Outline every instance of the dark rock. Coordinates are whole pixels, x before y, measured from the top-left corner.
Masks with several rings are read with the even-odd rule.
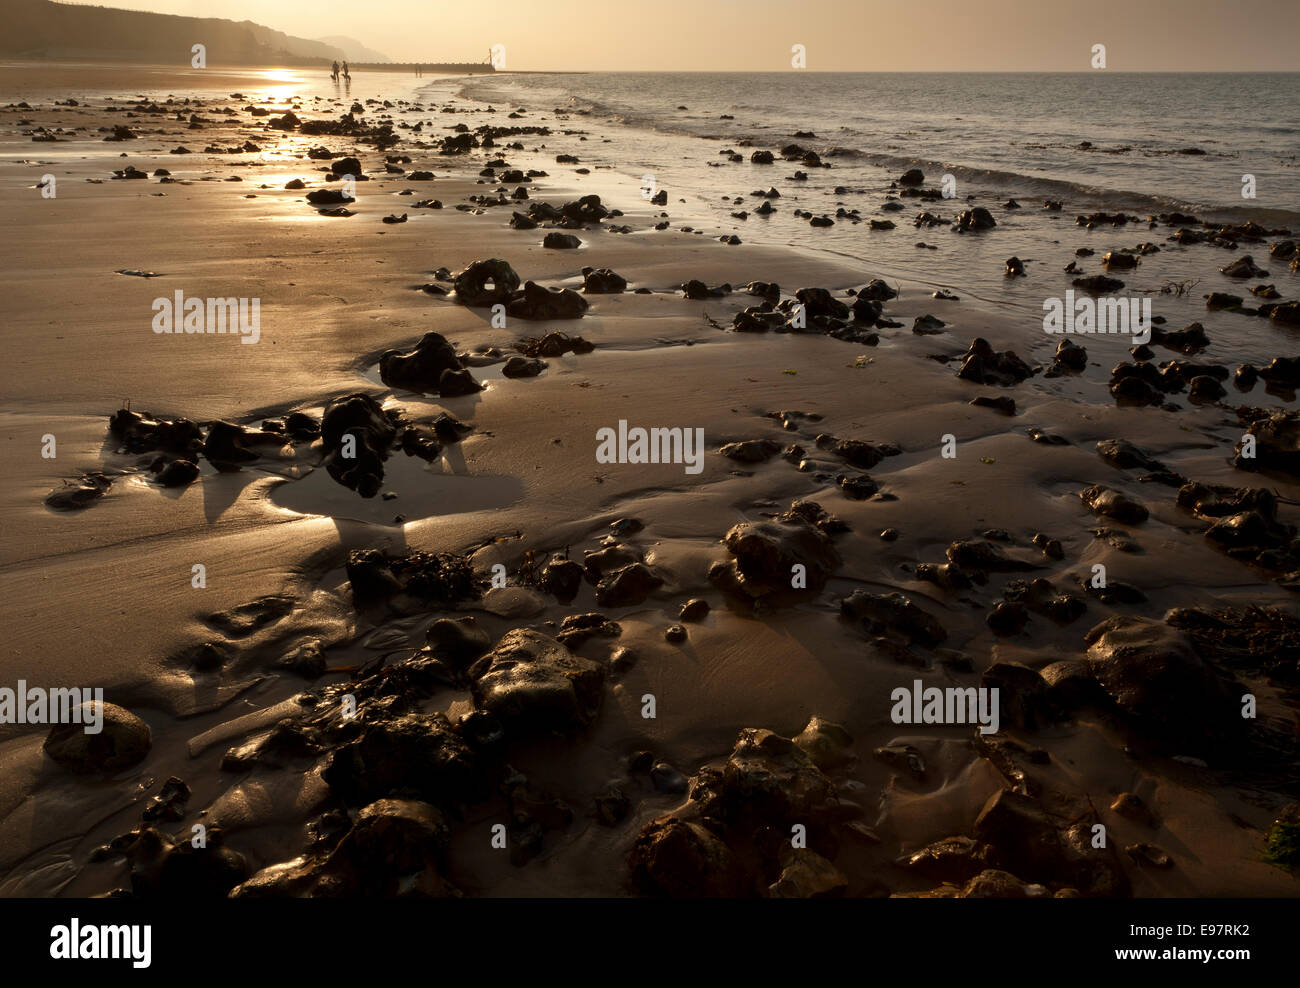
[[[686,298],[693,300],[700,300],[724,297],[732,292],[731,286],[726,284],[710,288],[703,282],[697,279],[692,279],[682,284],[680,288]]]
[[[1131,725],[1159,745],[1178,753],[1223,754],[1223,746],[1239,738],[1243,730],[1240,709],[1241,687],[1215,671],[1204,661],[1187,635],[1159,621],[1141,617],[1115,616],[1089,630],[1085,640],[1090,647],[1087,659],[1090,669]]]
[[[840,602],[841,614],[851,621],[861,625],[867,633],[875,635],[883,634],[901,637],[905,642],[933,648],[947,639],[947,632],[937,620],[929,615],[900,592],[881,596],[859,588]]]
[[[442,375],[447,371],[459,372],[463,368],[452,345],[438,333],[430,332],[425,334],[411,351],[388,350],[380,358],[379,367],[381,380],[387,385],[411,391],[433,394],[438,392]]]
[[[1220,383],[1212,377],[1205,375],[1199,375],[1192,378],[1189,383],[1189,399],[1193,401],[1216,401],[1226,395],[1226,391]]]
[[[1032,797],[1003,789],[988,800],[974,825],[974,836],[987,845],[986,858],[991,865],[1028,879],[1077,889],[1085,895],[1118,896],[1128,894],[1128,884],[1112,850],[1092,848],[1090,821],[1083,820],[1063,829]]]
[[[85,507],[106,494],[111,487],[112,481],[103,473],[95,472],[83,476],[80,481],[73,483],[65,482],[64,486],[55,489],[46,496],[44,503],[55,510],[77,510]]]
[[[1201,323],[1193,322],[1183,329],[1178,331],[1170,332],[1165,331],[1158,327],[1153,328],[1152,339],[1154,343],[1185,354],[1194,352],[1204,349],[1210,345],[1210,340]]]
[[[1010,557],[996,544],[987,540],[972,540],[956,540],[947,547],[946,554],[949,562],[964,571],[975,572],[1010,572],[1030,570],[1037,568],[1034,564]]]
[[[1023,604],[1004,600],[997,603],[986,619],[986,625],[998,636],[1010,636],[1018,633],[1023,629],[1029,618],[1028,610]]]
[[[1259,268],[1254,264],[1253,259],[1250,255],[1243,255],[1224,267],[1220,268],[1221,272],[1229,277],[1240,278],[1263,277],[1268,276],[1268,271]]]
[[[1032,375],[1035,371],[1012,351],[995,352],[987,341],[982,338],[976,338],[972,342],[962,361],[957,377],[977,383],[1008,386],[1019,383]]]
[[[679,612],[679,620],[686,622],[700,622],[709,614],[710,606],[708,602],[702,598],[693,598],[684,603]]]
[[[457,370],[447,369],[440,374],[437,391],[441,397],[457,397],[476,393],[482,390],[482,386],[474,379],[468,370],[461,369]]]
[[[1164,472],[1166,469],[1164,465],[1140,448],[1126,440],[1118,439],[1098,441],[1096,448],[1098,455],[1107,463],[1120,470],[1137,469],[1152,472]]]
[[[384,475],[383,464],[396,437],[396,428],[383,410],[371,396],[358,393],[333,400],[327,405],[322,420],[321,434],[324,463],[331,477],[344,486],[356,491],[364,497],[373,497],[378,491]],[[353,436],[353,444],[345,444],[344,436]]]
[[[492,643],[486,631],[480,628],[472,615],[459,618],[439,618],[426,630],[425,637],[431,655],[459,669],[467,668],[488,651]]]
[[[520,285],[520,278],[506,261],[493,258],[472,263],[455,276],[454,283],[457,299],[462,304],[474,307],[489,307],[496,304],[505,304]]]
[[[44,752],[54,761],[67,770],[80,774],[115,773],[138,763],[146,757],[152,745],[151,730],[143,720],[121,707],[107,702],[93,701],[78,705],[68,722],[57,724],[51,728],[43,745]],[[98,733],[86,733],[85,726],[98,720],[97,715],[102,715],[102,725]]]
[[[718,450],[722,455],[737,462],[748,463],[756,463],[765,462],[781,450],[780,444],[768,439],[757,439],[730,443],[724,445]]]
[[[534,377],[539,375],[548,366],[545,362],[538,359],[515,355],[507,360],[502,370],[503,377],[510,378]]]
[[[581,240],[574,235],[556,232],[551,232],[546,234],[543,241],[543,247],[550,249],[578,249],[582,244]]]
[[[1072,280],[1072,285],[1094,295],[1108,294],[1120,290],[1125,286],[1123,281],[1103,275],[1095,275]]]
[[[1119,492],[1100,485],[1095,485],[1080,492],[1080,497],[1092,512],[1098,516],[1112,518],[1124,524],[1138,524],[1147,520],[1150,515],[1146,507],[1128,498]]]
[[[997,226],[996,221],[985,207],[976,207],[972,209],[963,211],[958,215],[953,228],[959,232],[988,230]]]
[[[257,454],[246,447],[246,443],[256,437],[241,426],[223,421],[214,421],[209,427],[208,434],[203,445],[202,454],[219,470],[224,471],[237,470],[241,464],[250,462],[259,458]]]
[[[544,732],[568,733],[588,725],[600,707],[605,671],[599,664],[573,655],[563,644],[536,631],[517,629],[506,634],[485,659],[486,669],[476,680],[472,689],[475,705],[498,718],[510,734]]]
[[[325,188],[314,190],[306,195],[307,201],[315,205],[321,206],[338,205],[352,202],[353,198],[345,194],[342,190]]]
[[[571,601],[577,594],[581,586],[584,572],[582,565],[576,561],[560,556],[552,556],[544,566],[540,575],[540,585],[543,590],[554,595],[561,602]]]
[[[507,304],[507,312],[511,317],[534,320],[575,319],[580,317],[587,311],[588,303],[581,295],[569,289],[548,289],[528,280],[521,291],[514,293]]]
[[[834,298],[827,290],[819,288],[802,288],[795,293],[795,297],[804,308],[808,317],[825,316],[838,319],[846,319],[849,315],[849,309],[846,304]]]
[[[596,598],[601,607],[617,607],[630,606],[642,603],[656,590],[663,585],[663,580],[641,562],[635,562],[621,568],[600,580],[596,589]]]
[[[607,268],[596,269],[584,268],[584,293],[589,294],[619,294],[627,289],[627,281],[621,276]]]
[[[629,859],[633,883],[643,894],[679,898],[730,898],[743,895],[747,892],[744,872],[729,847],[701,823],[669,817],[649,823],[638,835],[630,852]]]
[[[825,533],[802,517],[788,516],[783,519],[739,523],[728,532],[722,541],[734,558],[730,565],[719,564],[709,571],[709,580],[722,589],[736,591],[753,599],[778,604],[820,595],[830,575],[841,563],[840,556]]]
[[[232,892],[233,898],[451,898],[461,894],[445,877],[449,829],[438,809],[429,803],[410,799],[380,799],[365,807],[334,850],[326,855],[309,855],[258,872]]]

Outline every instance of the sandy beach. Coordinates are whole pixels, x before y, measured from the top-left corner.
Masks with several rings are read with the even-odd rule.
[[[358,74],[346,92],[303,70],[124,74],[87,65],[43,73],[0,66],[0,198],[12,232],[0,248],[7,348],[0,388],[7,470],[0,486],[0,592],[6,615],[0,686],[95,687],[126,714],[105,735],[146,747],[127,763],[72,767],[50,754],[47,727],[0,725],[0,894],[11,896],[347,895],[583,896],[1296,896],[1296,876],[1268,855],[1278,818],[1297,824],[1296,440],[1291,316],[1206,309],[1204,295],[1273,283],[1283,306],[1298,296],[1293,230],[1237,231],[1240,248],[1144,256],[1135,245],[1219,230],[1190,217],[1076,226],[1088,204],[1067,202],[1055,247],[1042,234],[1030,270],[1045,296],[1065,293],[1079,246],[1096,252],[1081,274],[1122,274],[1121,251],[1197,288],[1168,305],[1145,358],[1130,338],[1049,336],[1039,311],[990,302],[1022,245],[1002,201],[904,198],[905,189],[937,189],[941,173],[885,174],[838,197],[855,209],[901,200],[897,236],[979,253],[988,284],[961,282],[922,249],[904,277],[828,250],[750,242],[749,227],[677,212],[679,189],[655,204],[632,175],[586,166],[592,146],[624,135],[580,114],[417,91],[414,78]],[[155,332],[155,300],[258,299],[258,334]],[[598,432],[626,428],[703,430],[702,463],[600,462]],[[898,722],[896,692],[999,689],[1000,724]],[[779,209],[828,210],[790,180],[782,145],[828,143],[774,132],[775,171],[744,157],[718,173],[733,196],[779,186]],[[985,209],[999,224],[987,230],[909,229],[925,209],[951,222]],[[472,304],[476,262],[501,258],[519,278],[515,296],[494,267],[486,304]],[[1195,318],[1213,343],[1179,350],[1159,339]],[[156,426],[186,419],[200,445],[168,446]],[[592,345],[558,355],[526,345],[555,332]],[[338,428],[382,464],[353,474]],[[1269,276],[1231,280],[1218,270],[1248,253]],[[1088,349],[1072,366],[1048,373],[1063,339]],[[446,357],[432,333],[455,351],[451,377],[415,366]],[[583,268],[616,272],[626,286],[607,293]],[[1258,435],[1259,458],[1238,467],[1244,434]],[[573,250],[543,246],[564,233],[581,241]],[[1238,365],[1273,369],[1256,384]]]

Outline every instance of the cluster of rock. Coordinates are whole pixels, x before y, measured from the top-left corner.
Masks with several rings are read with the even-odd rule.
[[[752,282],[746,287],[747,294],[763,299],[760,304],[743,309],[733,317],[732,325],[735,332],[760,333],[769,331],[787,333],[818,333],[861,345],[874,346],[879,342],[879,335],[871,330],[878,327],[897,327],[898,323],[882,318],[882,303],[898,294],[878,278],[856,293],[851,293],[849,301],[840,300],[823,288],[802,288],[796,291],[793,298],[781,298],[780,286],[764,282]],[[688,297],[707,297],[729,293],[730,285],[708,290],[697,281],[684,286]]]
[[[530,320],[580,319],[590,305],[582,295],[567,288],[547,288],[528,280],[520,286],[520,277],[506,261],[496,258],[473,262],[455,276],[454,283],[456,299],[461,304],[471,307],[490,307],[502,304],[510,317]]]
[[[619,210],[611,210],[603,205],[599,196],[592,194],[559,206],[542,201],[533,201],[525,212],[514,212],[510,224],[514,229],[527,230],[542,227],[572,230],[586,229],[589,224],[598,224],[604,218],[623,215]]]
[[[842,726],[814,717],[802,733],[791,739],[765,729],[742,729],[729,758],[719,767],[706,766],[688,781],[689,800],[680,808],[649,823],[638,834],[628,854],[632,884],[641,894],[668,897],[822,897],[842,895],[851,883],[833,864],[844,842],[875,843],[879,840],[863,821],[867,809],[842,795],[831,774],[852,764],[851,738]],[[805,846],[795,847],[790,834],[802,826]]]
[[[385,409],[370,395],[358,393],[330,400],[319,421],[304,412],[293,412],[283,417],[264,419],[259,429],[219,420],[201,424],[182,417],[171,419],[121,408],[110,417],[109,432],[119,454],[152,455],[146,466],[156,484],[166,488],[186,487],[199,477],[201,458],[223,473],[237,471],[278,453],[285,447],[311,447],[319,440],[320,461],[335,480],[365,497],[374,497],[383,481],[383,463],[395,449],[430,461],[438,457],[444,444],[459,442],[470,428],[443,412],[428,427],[405,421],[401,409]],[[112,482],[107,474],[88,474],[77,484],[56,489],[45,500],[51,507],[62,509],[83,507],[107,492]]]
[[[1112,370],[1109,389],[1117,403],[1125,405],[1157,405],[1163,403],[1166,395],[1187,391],[1191,400],[1201,402],[1214,402],[1227,394],[1222,383],[1232,375],[1226,366],[1214,364],[1200,364],[1183,360],[1172,360],[1162,364],[1140,359],[1133,363],[1121,362]],[[1148,350],[1139,355],[1147,357]]]

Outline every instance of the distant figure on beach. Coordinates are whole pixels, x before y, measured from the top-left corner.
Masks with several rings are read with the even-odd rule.
[[[345,60],[342,64],[342,74],[345,79],[350,80],[350,74],[348,64]]]
[[[334,81],[338,80],[340,69],[338,61],[337,60],[332,63],[331,79]]]

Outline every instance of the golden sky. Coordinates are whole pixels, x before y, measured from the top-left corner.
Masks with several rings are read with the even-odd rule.
[[[788,71],[792,44],[805,45],[809,71],[1089,71],[1092,45],[1106,44],[1108,68],[1114,71],[1300,71],[1300,0],[453,0],[382,0],[376,3],[336,0],[98,0],[104,6],[254,21],[299,37],[348,36],[397,60],[483,60],[491,44],[505,45],[507,68],[543,70]]]

